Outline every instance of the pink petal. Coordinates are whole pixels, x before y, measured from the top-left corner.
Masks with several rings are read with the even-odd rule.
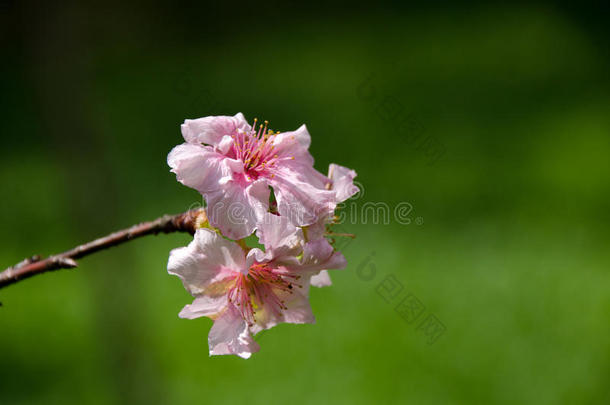
[[[311,140],[308,130],[304,125],[295,131],[281,133],[274,138],[274,150],[278,157],[275,166],[269,169],[269,182],[273,188],[276,196],[280,215],[288,217],[291,222],[298,226],[308,225],[314,222],[322,215],[334,210],[334,192],[325,189],[329,179],[313,168],[314,161],[308,150]]]
[[[314,161],[308,150],[311,143],[311,138],[305,125],[303,125],[294,131],[284,132],[276,135],[273,141],[274,151],[280,158],[291,159],[299,159],[304,165],[313,166]]]
[[[208,338],[210,355],[217,355],[234,354],[246,359],[250,357],[252,353],[260,351],[260,347],[252,338],[246,322],[242,318],[234,306],[230,305],[222,316],[217,319],[211,329]]]
[[[335,203],[340,203],[348,199],[359,191],[358,187],[353,184],[353,180],[356,176],[356,172],[342,166],[334,164],[329,165],[329,178],[331,186],[331,190],[335,193]],[[321,215],[317,221],[307,227],[307,235],[310,240],[318,239],[323,237],[326,230],[326,224],[332,223],[332,219],[334,215],[334,211],[329,210],[326,215]]]
[[[278,161],[277,166],[292,172],[292,175],[297,177],[299,181],[307,183],[316,188],[324,189],[328,182],[328,178],[313,168],[314,160],[308,150],[311,140],[310,136],[305,125],[303,125],[295,131],[281,133],[275,136],[273,144],[274,148],[274,152],[278,157]]]
[[[306,243],[304,248],[303,257],[300,263],[299,268],[306,271],[316,271],[327,269],[344,269],[347,263],[346,260],[342,254],[333,250],[333,248],[327,240],[323,238]]]
[[[257,223],[268,209],[269,194],[270,192],[266,183],[263,178],[250,184],[244,185],[236,181],[231,180],[226,182],[223,188],[218,190],[214,193],[209,193],[206,198],[208,204],[207,211],[208,219],[212,225],[219,228],[224,235],[232,239],[241,239],[250,235],[254,232]]]
[[[307,231],[306,230],[308,240],[313,240],[323,238],[326,232],[326,224],[330,223],[332,222],[333,214],[321,216],[319,220],[312,224],[306,227]]]
[[[168,156],[167,160],[172,172],[176,174],[177,180],[181,183],[187,186],[195,189],[204,194],[218,189],[220,179],[225,175],[222,162],[227,158],[208,147],[198,145],[194,145],[185,143],[174,147]]]
[[[209,229],[198,229],[195,234],[194,239],[187,247],[171,250],[168,265],[168,272],[181,278],[186,289],[193,295],[198,295],[204,293],[206,288],[211,284],[233,276],[236,272],[240,272],[246,265],[244,252],[236,243],[228,241]]]
[[[260,308],[255,314],[256,323],[250,327],[251,332],[255,334],[263,330],[269,329],[281,323],[291,323],[296,324],[315,323],[315,318],[307,297],[309,288],[308,282],[305,278],[302,283],[302,287],[294,288],[291,294],[284,292],[278,292],[278,296],[283,300],[287,309],[283,309],[280,313],[273,312],[264,307]]]
[[[297,324],[311,323],[312,324],[316,322],[308,299],[306,295],[299,291],[295,291],[291,299],[286,304],[287,308],[283,312],[283,322]]]
[[[277,257],[289,255],[297,255],[302,239],[302,233],[295,226],[291,224],[287,217],[275,215],[267,213],[258,225],[257,234],[260,243],[265,246],[265,251],[271,254],[272,257]]]
[[[331,286],[332,282],[329,275],[327,270],[323,270],[317,274],[311,277],[310,282],[311,285],[317,287],[322,287]]]
[[[287,166],[275,171],[275,175],[270,181],[276,197],[278,205],[278,210],[281,216],[287,217],[290,221],[296,225],[301,226],[311,225],[324,216],[328,216],[335,208],[335,192],[321,188],[315,186],[317,180],[304,177],[309,171],[305,168],[299,172],[291,170]]]
[[[264,252],[258,248],[253,248],[248,251],[246,258],[247,268],[249,269],[255,262],[260,263],[267,262],[271,260],[272,256],[271,252]]]
[[[217,150],[224,155],[226,155],[231,147],[232,146],[233,146],[234,141],[233,137],[228,135],[224,135],[221,139],[219,143],[218,142]]]
[[[355,194],[359,191],[358,187],[353,184],[354,179],[357,175],[355,171],[336,164],[330,164],[329,169],[329,174],[328,176],[332,182],[332,190],[336,192],[337,203],[343,202]]]
[[[187,119],[181,126],[182,135],[187,143],[196,144],[205,144],[215,146],[219,143],[223,136],[232,134],[236,129],[249,131],[251,127],[245,119],[242,113],[239,113],[234,116],[210,116],[193,120]]]
[[[224,311],[227,305],[227,296],[224,294],[217,296],[197,296],[191,305],[186,305],[179,314],[179,318],[192,319],[205,316],[213,318]]]

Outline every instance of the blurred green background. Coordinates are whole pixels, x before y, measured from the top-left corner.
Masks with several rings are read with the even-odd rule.
[[[200,200],[196,192],[177,183],[166,165],[166,155],[181,139],[179,124],[186,118],[242,112],[249,118],[269,119],[274,130],[291,130],[305,122],[312,135],[316,167],[325,173],[331,161],[355,168],[365,193],[347,208],[359,214],[365,203],[411,204],[410,223],[362,221],[342,225],[358,237],[344,248],[349,268],[332,274],[335,286],[310,292],[317,325],[282,325],[260,336],[261,351],[247,361],[232,357],[208,357],[207,335],[212,321],[178,319],[178,311],[190,301],[179,280],[165,272],[169,250],[189,243],[188,234],[148,237],[81,260],[80,268],[38,276],[0,291],[0,404],[240,404],[361,404],[382,403],[447,404],[610,404],[610,233],[610,93],[607,10],[546,3],[493,6],[481,3],[387,4],[288,5],[284,3],[204,5],[193,1],[172,4],[59,2],[55,4],[2,2],[0,100],[1,165],[0,262],[4,268],[34,253],[46,255],[161,214],[181,212]],[[426,307],[421,319],[407,324],[394,308],[408,292]],[[417,324],[432,313],[446,329],[433,345]],[[405,287],[399,297],[388,303],[379,295],[379,285],[390,275]]]

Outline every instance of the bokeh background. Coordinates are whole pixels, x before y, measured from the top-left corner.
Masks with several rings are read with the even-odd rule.
[[[1,2],[0,132],[1,136],[0,267],[7,267],[34,253],[49,254],[161,214],[180,212],[201,201],[196,192],[177,183],[166,165],[166,155],[181,139],[179,124],[186,118],[242,112],[249,118],[266,118],[277,131],[308,124],[317,168],[324,172],[332,161],[357,169],[364,193],[345,208],[360,219],[341,226],[358,237],[344,246],[349,268],[333,274],[334,287],[310,292],[317,325],[282,325],[258,337],[262,350],[247,361],[232,357],[208,357],[207,336],[211,320],[180,320],[176,314],[190,299],[178,279],[165,273],[169,250],[189,243],[188,234],[148,237],[82,260],[79,269],[38,276],[0,291],[0,404],[271,404],[360,404],[383,403],[440,404],[610,404],[610,233],[610,94],[607,9],[560,3],[518,3],[496,6],[477,2],[420,4],[335,4],[237,3],[53,2]],[[369,202],[413,208],[386,222],[360,216]],[[408,323],[395,308],[408,295],[424,308],[420,318]],[[432,339],[420,322],[430,316],[443,325],[444,333]],[[386,300],[389,283],[402,286],[399,296]]]

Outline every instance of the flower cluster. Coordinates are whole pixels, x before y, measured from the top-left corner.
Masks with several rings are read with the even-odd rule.
[[[168,272],[181,278],[186,289],[195,299],[180,312],[179,317],[190,319],[205,316],[215,320],[208,339],[211,355],[234,354],[246,358],[260,349],[252,335],[281,323],[311,323],[315,321],[308,300],[309,286],[330,286],[330,278],[325,270],[345,268],[345,257],[335,250],[326,238],[328,225],[332,223],[337,205],[354,195],[359,189],[352,183],[356,172],[331,163],[327,177],[313,168],[314,159],[309,152],[310,136],[304,125],[292,132],[275,132],[269,129],[267,122],[249,125],[242,113],[233,116],[213,116],[185,121],[181,128],[185,143],[175,147],[168,156],[168,163],[180,183],[200,191],[205,200],[208,221],[196,231],[193,240],[188,246],[172,250],[169,257]],[[243,239],[255,233],[264,249],[248,246]]]

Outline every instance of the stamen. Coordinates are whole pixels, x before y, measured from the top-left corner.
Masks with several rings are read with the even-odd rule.
[[[251,131],[246,131],[240,130],[235,132],[233,136],[234,142],[234,146],[233,150],[236,158],[241,160],[244,164],[245,171],[250,174],[245,176],[248,180],[257,178],[276,164],[277,154],[273,156],[272,152],[275,148],[274,141],[274,137],[280,133],[269,129],[269,123],[266,119],[262,124],[255,118]]]
[[[243,318],[251,327],[256,321],[255,315],[258,308],[264,308],[278,316],[287,308],[285,300],[282,299],[277,295],[282,292],[293,294],[294,287],[302,288],[303,286],[295,282],[300,276],[291,274],[281,270],[272,268],[265,263],[258,263],[251,266],[247,275],[240,274],[235,277],[234,286],[228,291],[228,300],[236,306]]]

